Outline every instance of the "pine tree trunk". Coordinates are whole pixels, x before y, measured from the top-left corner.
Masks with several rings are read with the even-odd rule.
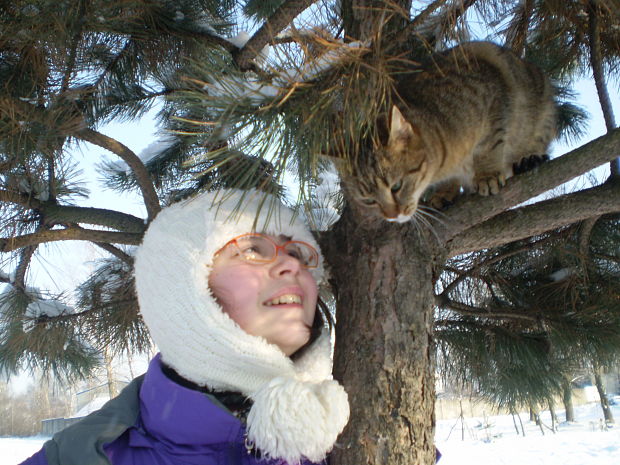
[[[108,348],[105,348],[103,352],[105,366],[108,385],[109,396],[111,400],[118,395],[118,391],[116,387],[114,371],[112,365],[112,358],[109,352]]]
[[[49,381],[44,375],[40,381],[38,389],[40,394],[39,397],[40,403],[38,407],[40,414],[43,418],[50,418],[51,414],[51,406],[50,402],[49,393],[50,388]]]
[[[363,230],[348,210],[321,244],[331,268],[331,279],[337,303],[335,374],[348,391],[351,408],[351,419],[331,457],[331,465],[389,464],[394,465],[429,465],[435,463],[434,432],[434,394],[433,353],[431,345],[433,314],[433,255],[428,236],[422,239],[412,232],[411,226],[382,222]]]
[[[594,371],[595,384],[600,397],[600,401],[604,416],[605,421],[607,424],[611,424],[615,423],[613,415],[608,400],[603,383],[602,378],[602,369],[598,368],[595,368]]]
[[[570,380],[566,379],[563,383],[563,402],[565,410],[565,418],[566,422],[575,422],[575,417],[573,404],[572,399],[572,389]]]
[[[334,376],[342,382],[349,395],[351,418],[331,456],[331,465],[430,465],[435,463],[436,451],[434,445],[434,376],[432,340],[434,297],[433,288],[433,266],[437,262],[430,233],[418,238],[411,224],[400,225],[381,221],[373,222],[356,214],[350,209],[346,209],[341,218],[320,244],[331,267],[331,280],[337,304],[336,346],[334,360]],[[402,28],[406,23],[412,0],[342,0],[341,5],[345,36],[361,40],[376,39]],[[400,10],[405,16],[393,13]]]
[[[557,425],[558,421],[557,415],[555,410],[555,406],[553,400],[550,400],[549,405],[549,409],[551,420],[552,425],[551,428],[554,433],[557,429]]]

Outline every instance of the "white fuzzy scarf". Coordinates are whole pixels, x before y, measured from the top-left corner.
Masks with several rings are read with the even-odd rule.
[[[255,231],[276,235],[283,234],[309,243],[319,250],[313,236],[293,213],[271,197],[252,191],[245,193],[233,190],[202,194],[191,200],[172,205],[163,210],[151,224],[136,255],[135,268],[136,285],[141,313],[162,355],[162,360],[187,379],[215,390],[240,392],[254,401],[247,420],[247,437],[266,457],[283,459],[293,465],[306,458],[313,462],[320,462],[332,448],[349,417],[349,406],[346,392],[331,376],[331,351],[329,335],[325,334],[312,344],[295,363],[276,346],[259,337],[248,335],[223,311],[212,295],[207,285],[214,253],[233,237]],[[319,283],[323,276],[322,256],[319,267],[312,272]],[[237,211],[242,198],[242,212]]]

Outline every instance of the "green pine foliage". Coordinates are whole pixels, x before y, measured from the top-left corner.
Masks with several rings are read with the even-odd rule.
[[[590,234],[577,225],[455,261],[440,282],[443,287],[437,329],[439,365],[444,376],[467,383],[495,405],[513,410],[535,403],[543,403],[560,394],[563,379],[572,377],[578,369],[588,367],[593,360],[601,366],[612,367],[618,360],[620,353],[620,295],[617,283],[620,279],[620,256],[617,246],[619,238],[618,215],[597,220]],[[589,234],[589,243],[586,250],[580,244],[584,234]],[[457,312],[464,307],[472,316]]]
[[[328,167],[325,156],[347,160],[370,155],[367,146],[382,135],[381,121],[387,110],[395,76],[432,52],[476,36],[507,45],[544,69],[557,83],[561,133],[572,141],[581,137],[588,116],[578,106],[571,89],[576,78],[591,73],[589,21],[593,13],[579,0],[413,2],[407,31],[361,41],[343,34],[352,2],[318,1],[302,15],[291,18],[283,35],[269,38],[270,51],[242,67],[239,61],[240,49],[230,41],[249,24],[254,32],[282,10],[310,2],[205,0],[17,0],[0,4],[0,210],[1,282],[8,284],[0,303],[0,370],[13,373],[21,367],[40,368],[68,378],[83,376],[98,363],[98,352],[108,347],[115,353],[148,351],[151,342],[139,314],[133,284],[131,250],[122,247],[137,243],[146,223],[165,205],[217,187],[253,187],[285,197],[288,178],[300,184],[295,206],[311,215],[321,175]],[[439,281],[436,328],[439,368],[445,378],[473,386],[496,405],[512,408],[545,401],[557,394],[566,375],[594,360],[605,365],[615,362],[620,346],[618,296],[618,217],[604,217],[595,222],[583,247],[579,224],[449,261]],[[53,300],[51,296],[34,297],[27,284],[26,272],[40,242],[9,248],[16,238],[80,229],[127,234],[115,241],[90,240],[111,253],[70,297],[55,296],[72,309],[61,315],[29,315],[28,307],[35,299]],[[146,198],[151,187],[157,204],[146,218],[118,218],[116,211],[98,212],[110,218],[109,222],[91,220],[79,205],[86,194],[72,165],[75,147],[95,141],[123,159],[99,163],[107,187],[122,193],[133,190]],[[108,122],[136,121],[150,111],[156,111],[162,143],[149,159],[130,167],[121,146],[95,138]],[[620,33],[614,2],[599,1],[596,10],[605,75],[617,75]],[[564,270],[565,279],[551,279],[552,274]],[[397,10],[388,4],[385,19]],[[345,205],[340,195],[338,210]]]
[[[70,382],[87,376],[99,363],[98,351],[89,344],[88,335],[83,334],[77,326],[73,324],[71,312],[69,308],[52,318],[41,312],[38,316],[36,310],[39,305],[47,305],[60,302],[48,296],[44,296],[35,290],[22,290],[8,287],[0,296],[0,370],[6,375],[14,374],[20,368],[33,372],[39,370],[64,382]]]
[[[133,271],[132,266],[116,258],[102,260],[94,273],[83,283],[77,289],[78,298],[77,307],[84,312],[84,316],[80,322],[83,331],[90,335],[95,347],[110,347],[112,354],[135,353],[146,353],[151,347],[150,337],[140,315],[134,285]]]

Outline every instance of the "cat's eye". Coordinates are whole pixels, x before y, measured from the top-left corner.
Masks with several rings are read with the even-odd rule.
[[[365,199],[361,199],[361,202],[367,205],[372,205],[376,203],[376,201],[374,199],[370,198],[363,198]]]
[[[402,185],[402,179],[396,183],[391,186],[391,192],[394,193],[398,192],[401,189]]]

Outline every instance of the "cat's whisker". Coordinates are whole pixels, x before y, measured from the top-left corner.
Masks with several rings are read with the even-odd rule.
[[[423,212],[419,208],[415,213],[413,218],[416,224],[420,225],[424,225],[432,234],[439,243],[441,239],[433,226],[429,221]]]
[[[410,222],[413,226],[417,234],[421,237],[423,232],[422,227],[422,226],[418,220],[418,218],[414,215],[411,220]]]
[[[418,209],[419,214],[425,217],[435,221],[441,225],[445,227],[448,223],[439,217],[441,216],[445,217],[446,215],[439,211],[430,207],[420,206]]]
[[[422,205],[418,207],[426,213],[433,214],[437,216],[438,217],[447,217],[447,215],[442,211],[428,205]]]

